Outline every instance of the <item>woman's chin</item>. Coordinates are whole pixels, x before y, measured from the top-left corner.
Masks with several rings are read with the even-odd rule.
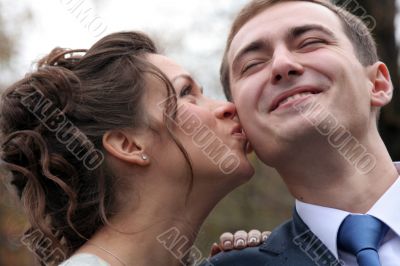
[[[242,162],[240,166],[231,174],[231,178],[228,178],[232,181],[233,180],[238,181],[234,183],[238,184],[236,185],[238,186],[242,185],[248,182],[253,176],[255,172],[254,168],[250,163],[250,162],[246,160],[247,161]]]

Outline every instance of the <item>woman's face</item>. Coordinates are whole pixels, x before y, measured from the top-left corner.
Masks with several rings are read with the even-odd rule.
[[[175,120],[170,114],[168,117],[173,126],[172,130],[177,139],[181,142],[184,148],[187,152],[192,162],[193,172],[195,181],[210,179],[214,181],[218,178],[223,182],[224,177],[231,181],[238,181],[233,183],[242,183],[252,176],[254,170],[247,159],[246,155],[247,139],[238,121],[235,106],[230,102],[213,100],[203,95],[202,88],[193,79],[188,72],[167,57],[159,55],[152,54],[147,57],[151,63],[159,68],[169,79],[174,87],[177,97],[177,111]],[[176,163],[181,162],[187,164],[186,160],[177,160],[172,152],[163,158],[168,161],[168,166],[177,167]],[[185,159],[179,151],[181,159]],[[164,94],[162,102],[166,100]]]

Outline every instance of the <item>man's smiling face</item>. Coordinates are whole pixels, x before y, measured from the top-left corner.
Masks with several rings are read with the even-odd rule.
[[[240,29],[233,39],[228,54],[232,98],[237,106],[239,116],[249,138],[257,154],[264,162],[273,166],[287,155],[281,152],[290,150],[290,143],[299,141],[306,142],[318,138],[318,133],[308,121],[294,108],[314,101],[321,105],[356,137],[365,132],[371,118],[371,102],[370,91],[373,85],[369,78],[368,67],[364,67],[356,56],[352,44],[346,35],[339,17],[326,7],[314,3],[290,1],[275,4],[250,20]]]

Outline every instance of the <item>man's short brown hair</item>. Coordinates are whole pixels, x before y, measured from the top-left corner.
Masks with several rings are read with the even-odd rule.
[[[377,53],[376,44],[372,36],[370,31],[361,19],[339,6],[333,4],[326,0],[253,0],[244,7],[235,18],[228,37],[224,54],[220,70],[220,76],[225,95],[230,100],[232,100],[230,84],[230,77],[229,64],[227,55],[234,37],[245,24],[250,20],[265,10],[274,5],[281,2],[296,1],[312,2],[326,7],[336,14],[339,17],[343,24],[345,33],[353,45],[357,57],[364,66],[368,66],[374,64],[379,60]]]

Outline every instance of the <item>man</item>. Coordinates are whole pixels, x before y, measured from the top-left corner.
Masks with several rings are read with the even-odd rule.
[[[211,259],[210,265],[302,265],[400,265],[400,186],[399,175],[378,132],[377,123],[380,108],[389,103],[392,97],[393,88],[387,67],[378,58],[374,41],[366,26],[360,20],[344,10],[325,1],[303,1],[255,0],[244,7],[233,23],[228,41],[221,69],[221,78],[226,95],[237,105],[238,115],[258,157],[265,163],[277,169],[296,201],[293,219],[275,229],[262,246],[218,254]]]

